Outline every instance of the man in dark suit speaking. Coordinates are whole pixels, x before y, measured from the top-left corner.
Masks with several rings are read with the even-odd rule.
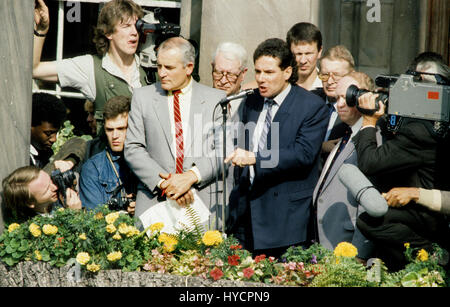
[[[228,233],[233,234],[245,248],[255,253],[278,257],[290,246],[304,243],[307,239],[307,229],[312,193],[318,178],[317,158],[327,127],[328,112],[323,100],[295,84],[297,76],[295,60],[287,45],[282,39],[267,39],[258,46],[254,53],[255,76],[258,86],[255,94],[249,96],[240,111],[243,127],[239,134],[238,148],[227,157],[225,163],[232,162],[235,167],[234,173],[236,186],[231,193],[229,205],[230,214],[227,225]]]

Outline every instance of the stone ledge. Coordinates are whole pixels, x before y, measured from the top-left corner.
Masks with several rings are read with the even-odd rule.
[[[280,287],[276,285],[260,283],[226,280],[222,280],[214,281],[210,279],[204,279],[200,277],[182,276],[167,274],[162,274],[147,272],[123,272],[120,270],[113,270],[101,271],[95,274],[86,272],[82,272],[79,281],[75,281],[72,271],[74,267],[66,266],[58,268],[44,262],[34,262],[28,261],[19,263],[13,267],[9,267],[0,261],[0,287]]]

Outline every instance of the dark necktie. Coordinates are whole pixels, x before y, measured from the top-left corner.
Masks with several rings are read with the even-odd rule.
[[[349,140],[352,133],[351,127],[347,126],[347,127],[339,145],[339,147],[336,152],[332,159],[332,160],[322,180],[320,186],[318,190],[318,196],[321,192],[324,184],[331,170],[334,163],[339,155],[344,149]]]
[[[173,92],[174,114],[175,129],[176,147],[176,173],[183,173],[184,148],[183,133],[181,117],[180,109],[179,96],[182,90],[177,90]]]
[[[267,99],[265,103],[266,103],[268,107],[265,119],[264,125],[258,144],[258,152],[262,151],[267,141],[267,135],[271,125],[272,121],[272,107],[275,103],[276,102],[272,99]]]

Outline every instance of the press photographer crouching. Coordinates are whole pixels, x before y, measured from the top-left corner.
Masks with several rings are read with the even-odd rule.
[[[363,111],[363,126],[359,133],[353,138],[358,156],[358,166],[363,173],[370,178],[380,192],[386,192],[395,187],[415,187],[427,189],[438,189],[443,187],[440,161],[442,143],[447,143],[448,133],[448,100],[449,86],[424,82],[423,71],[392,79],[389,89],[389,102],[379,99],[380,95],[376,93],[365,93],[357,99],[358,109],[375,111]],[[402,269],[406,263],[404,243],[409,243],[411,248],[424,249],[432,253],[434,243],[449,251],[449,242],[450,234],[448,222],[444,215],[411,201],[407,206],[389,208],[384,216],[378,217],[371,216],[367,213],[360,214],[356,225],[364,235],[376,245],[378,255],[390,270],[395,271]],[[393,135],[378,148],[375,135],[377,122],[386,112],[388,116],[388,125]],[[443,62],[437,61],[425,72],[435,74],[448,70]],[[434,105],[439,104],[438,110],[432,110],[431,98]],[[417,62],[416,70],[422,64]],[[395,122],[390,120],[394,114]],[[399,114],[402,120],[397,120]],[[443,79],[448,78],[447,74]]]
[[[120,211],[120,210],[127,211],[130,215],[134,215],[135,200],[137,180],[124,159],[123,152],[128,124],[128,114],[130,110],[130,98],[123,96],[117,96],[108,100],[104,107],[104,129],[108,144],[106,148],[86,161],[83,165],[80,176],[80,196],[83,206],[89,209],[93,209],[100,205],[108,204],[110,209]]]
[[[82,209],[81,201],[74,189],[75,182],[74,181],[75,177],[67,176],[71,171],[64,173],[64,183],[60,183],[59,188],[52,177],[44,171],[35,166],[26,166],[17,169],[4,179],[2,183],[5,208],[4,216],[7,223],[14,222],[21,223],[39,214],[50,214],[55,209],[62,206],[67,208],[76,209]],[[67,188],[61,188],[61,184]]]

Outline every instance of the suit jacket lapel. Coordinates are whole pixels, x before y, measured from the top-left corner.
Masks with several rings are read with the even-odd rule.
[[[330,173],[329,173],[325,183],[322,189],[323,191],[326,187],[337,173],[341,166],[348,157],[354,152],[355,148],[354,144],[350,139],[343,150],[339,155],[334,163],[331,167]]]
[[[171,123],[169,116],[168,99],[167,92],[161,88],[159,83],[156,83],[157,90],[160,95],[156,96],[154,100],[153,108],[161,126],[163,130],[169,149],[175,159],[176,154],[173,150],[172,146],[173,138],[171,131],[170,123]]]
[[[198,135],[202,136],[202,129],[198,130],[196,128],[196,120],[199,121],[201,117],[201,121],[210,120],[207,118],[203,118],[202,113],[203,115],[203,106],[205,102],[205,99],[198,88],[198,83],[192,79],[193,84],[192,85],[192,91],[190,104],[189,125],[190,126],[189,130],[188,138],[186,138],[185,151],[186,153],[194,144],[195,136]],[[207,123],[203,122],[204,127]]]

